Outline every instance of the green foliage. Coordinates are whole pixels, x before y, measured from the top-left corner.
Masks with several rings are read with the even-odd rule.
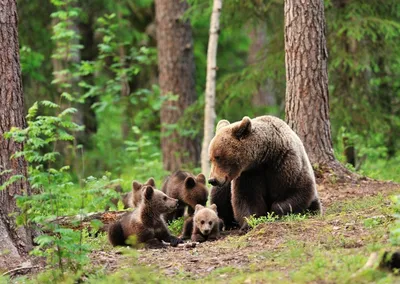
[[[270,222],[275,222],[278,218],[279,220],[279,216],[275,215],[272,211],[272,213],[268,212],[269,213],[265,216],[255,217],[255,215],[251,215],[249,218],[245,217],[246,221],[251,228],[255,228],[256,227],[260,224]]]
[[[162,103],[158,89],[155,85],[151,90],[142,88],[137,89],[130,92],[129,86],[145,67],[155,61],[155,49],[143,46],[138,48],[132,44],[131,39],[118,36],[121,29],[120,21],[115,13],[99,18],[97,22],[98,27],[96,31],[101,36],[102,40],[98,45],[99,53],[98,58],[91,62],[87,61],[82,63],[80,70],[81,76],[94,76],[94,84],[84,81],[80,82],[80,86],[84,91],[83,97],[85,100],[92,97],[98,97],[98,101],[92,105],[97,118],[97,133],[90,138],[97,151],[88,151],[87,156],[90,163],[89,168],[94,169],[96,164],[102,164],[100,171],[107,170],[118,176],[124,173],[125,168],[130,168],[130,174],[138,173],[140,177],[135,176],[136,180],[143,177],[139,174],[147,167],[150,171],[150,175],[156,175],[154,168],[159,169],[161,156],[159,146],[159,129],[148,129],[159,117],[152,115],[159,111]],[[143,163],[144,159],[151,164]]]
[[[68,171],[69,167],[53,168],[53,164],[59,155],[54,149],[55,143],[66,142],[74,139],[71,133],[82,128],[71,121],[69,115],[75,111],[71,109],[67,109],[56,116],[45,116],[37,115],[40,106],[44,106],[58,109],[58,105],[48,101],[36,103],[29,109],[27,119],[28,128],[23,129],[12,128],[5,137],[24,144],[24,150],[15,153],[13,157],[23,156],[29,162],[28,173],[28,180],[35,195],[29,195],[17,196],[17,205],[23,210],[17,218],[18,225],[35,226],[41,226],[42,230],[51,233],[44,233],[35,238],[38,245],[33,249],[32,254],[47,257],[48,265],[56,265],[63,271],[66,266],[75,271],[79,270],[88,260],[86,255],[88,248],[81,241],[81,233],[68,228],[64,228],[50,221],[63,214],[68,213],[66,205],[71,202],[70,189],[73,185],[70,175]]]
[[[249,218],[245,217],[246,221],[248,224],[252,229],[256,228],[259,224],[268,223],[277,221],[286,222],[293,222],[302,221],[306,219],[310,216],[307,212],[307,214],[290,214],[283,216],[279,216],[275,214],[273,213],[275,212],[268,212],[266,216],[255,217],[255,215],[251,215]]]
[[[183,229],[184,219],[184,217],[180,217],[182,218],[175,219],[168,223],[168,228],[172,235],[176,236],[180,235]]]

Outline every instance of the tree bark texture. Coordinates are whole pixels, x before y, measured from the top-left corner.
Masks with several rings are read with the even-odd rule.
[[[4,184],[13,175],[20,175],[27,176],[27,164],[24,158],[11,159],[11,156],[17,151],[22,150],[23,145],[10,140],[6,140],[3,135],[13,127],[25,128],[26,124],[24,112],[24,104],[22,88],[19,54],[19,47],[17,26],[18,22],[17,15],[16,0],[4,0],[0,2],[0,116],[0,174],[0,185]],[[0,192],[0,270],[6,268],[10,267],[17,263],[20,259],[32,246],[29,229],[21,227],[16,228],[15,219],[8,214],[18,211],[14,195],[31,194],[27,180],[21,180],[13,183]]]
[[[289,125],[299,136],[303,142],[312,164],[328,164],[335,160],[333,150],[329,114],[329,104],[327,62],[328,55],[325,36],[326,32],[323,0],[304,0],[300,1],[290,0],[285,0],[285,57],[287,86],[286,87],[286,118]]]
[[[183,17],[185,12],[188,8],[187,2],[180,0],[155,0],[157,31],[158,64],[159,72],[159,83],[161,91],[161,95],[164,99],[170,95],[178,95],[178,100],[170,100],[166,99],[163,103],[160,114],[161,124],[161,144],[163,156],[163,164],[165,169],[169,171],[175,171],[187,165],[197,165],[199,161],[199,152],[200,152],[198,139],[181,136],[175,126],[184,113],[184,110],[196,100],[195,81],[195,66],[193,52],[193,43],[191,26],[189,21]]]
[[[219,20],[222,7],[222,0],[213,0],[213,8],[211,17],[208,46],[207,55],[207,69],[206,80],[205,103],[204,131],[204,135],[202,147],[201,160],[202,173],[208,176],[210,171],[209,155],[208,152],[209,145],[214,135],[214,128],[216,116],[215,112],[216,82],[217,60],[217,52],[219,31],[220,27]]]

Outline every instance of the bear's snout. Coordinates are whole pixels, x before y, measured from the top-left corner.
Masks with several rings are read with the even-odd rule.
[[[218,182],[216,178],[210,178],[208,181],[208,183],[212,185],[213,186],[217,186],[218,184]]]

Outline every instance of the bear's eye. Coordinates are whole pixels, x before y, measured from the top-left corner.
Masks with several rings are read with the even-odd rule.
[[[203,219],[201,222],[202,226],[205,222]]]
[[[209,221],[209,225],[212,225],[212,221]]]
[[[164,195],[163,200],[166,201],[167,199],[166,195],[165,197]]]
[[[220,156],[216,156],[213,158],[217,161],[221,160],[220,159]]]

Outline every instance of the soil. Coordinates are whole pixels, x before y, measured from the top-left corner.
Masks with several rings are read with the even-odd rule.
[[[318,238],[318,229],[330,222],[334,229],[334,234],[346,235],[350,241],[346,245],[352,247],[364,246],[361,236],[365,233],[362,227],[350,224],[341,224],[341,220],[326,221],[316,218],[307,221],[308,228],[283,222],[276,222],[263,224],[243,236],[239,236],[238,231],[236,230],[222,232],[221,238],[214,242],[207,242],[199,244],[194,248],[187,248],[181,247],[175,248],[139,250],[138,262],[142,265],[154,268],[168,276],[180,277],[184,279],[197,279],[203,277],[218,268],[227,267],[241,268],[245,269],[250,265],[254,266],[263,259],[255,256],[261,251],[270,251],[280,249],[280,243],[284,240],[283,236],[289,232],[298,239],[307,241]],[[367,179],[353,183],[339,183],[335,184],[326,180],[319,180],[318,191],[325,210],[331,206],[333,202],[356,199],[368,196],[374,196],[379,194],[386,195],[394,193],[400,193],[400,185],[392,182],[381,182]],[[128,262],[123,255],[113,248],[111,251],[93,251],[90,256],[93,266],[100,266],[110,273],[122,267],[132,265],[132,260]],[[29,273],[36,273],[38,265],[35,261],[35,268],[31,271],[20,270],[9,275],[17,275]],[[368,210],[359,214],[369,215]],[[224,272],[217,277],[224,278]],[[349,226],[353,226],[351,230],[345,230]],[[373,212],[369,212],[372,217]],[[230,241],[225,241],[228,237]]]

